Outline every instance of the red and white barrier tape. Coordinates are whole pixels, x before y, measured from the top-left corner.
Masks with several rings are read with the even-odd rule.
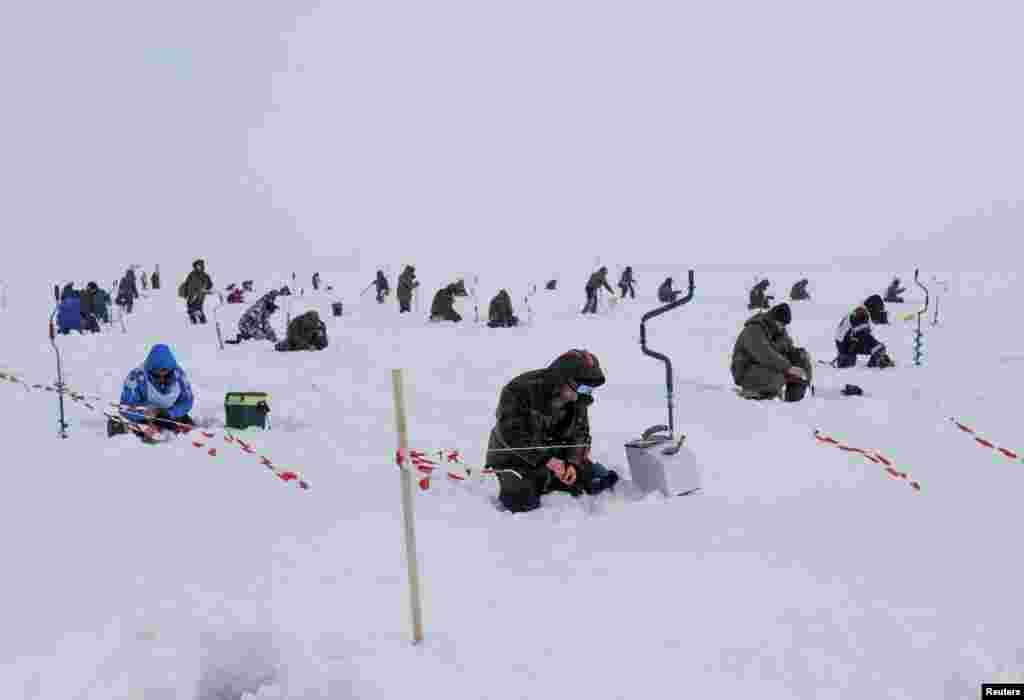
[[[294,471],[280,469],[267,457],[259,454],[246,442],[226,432],[222,436],[225,443],[237,445],[243,452],[255,455],[263,465],[284,482],[295,481],[300,488],[308,490],[311,486]],[[40,390],[63,394],[92,411],[98,410],[89,400],[103,401],[101,397],[89,396],[66,387],[60,388],[55,385],[31,384],[8,372],[0,372],[0,381],[4,380],[21,385],[30,390]],[[102,411],[107,417],[120,423],[132,432],[153,440],[160,431],[157,427],[150,424],[137,424],[125,418],[123,414],[142,413],[146,408],[110,402],[109,406],[118,412],[114,414]],[[217,437],[217,433],[204,430],[195,426],[164,419],[163,422],[175,426],[175,431],[180,434],[189,434],[197,430],[200,436],[209,440]],[[197,448],[206,448],[208,443],[193,439],[191,444]],[[207,456],[216,457],[218,452],[216,447],[210,446],[206,451]]]
[[[997,445],[979,436],[975,430],[959,421],[951,417],[948,419],[962,431],[973,436],[975,442],[980,446],[992,449],[1003,456],[1011,460],[1024,462],[1024,460],[1019,453]]]
[[[284,482],[295,481],[300,488],[308,490],[311,486],[294,471],[278,469],[268,457],[258,453],[250,444],[238,437],[226,432],[220,435],[225,443],[238,446],[242,452],[256,456],[261,464],[271,471]],[[198,427],[169,420],[162,421],[174,425],[178,433],[190,435],[194,432],[198,432],[199,436],[208,440],[218,437],[218,433],[205,430]],[[132,408],[137,409],[141,407],[128,407],[116,404],[111,404],[112,407],[117,408],[123,413],[132,414]],[[191,444],[197,448],[205,448],[209,443],[194,439]],[[217,457],[217,447],[210,447],[207,451],[208,456]],[[126,424],[136,425],[120,416],[117,419]],[[153,425],[146,425],[148,429],[157,430]]]
[[[824,434],[818,430],[814,430],[814,437],[820,443],[833,445],[842,451],[859,454],[872,463],[881,465],[886,473],[893,478],[906,481],[910,487],[919,492],[923,489],[918,480],[911,479],[909,473],[896,470],[891,461],[876,451],[871,451],[842,444],[837,440]]]
[[[408,461],[401,450],[396,451],[396,463],[399,468],[410,470],[421,478],[417,481],[422,491],[429,488],[430,478],[435,471],[444,470],[447,478],[454,481],[464,481],[475,474],[480,475],[493,475],[495,470],[485,467],[481,468],[468,466],[462,461],[458,450],[438,450],[437,455],[437,461],[428,458],[425,452],[409,449],[408,454]],[[443,469],[443,463],[461,465],[461,471],[454,471],[450,469]]]

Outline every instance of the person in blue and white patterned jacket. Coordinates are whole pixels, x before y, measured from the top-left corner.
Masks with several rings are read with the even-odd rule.
[[[238,333],[235,339],[224,341],[230,344],[238,344],[245,340],[268,340],[276,344],[278,339],[275,331],[270,324],[270,318],[279,308],[276,302],[277,297],[285,294],[286,287],[281,290],[273,290],[264,295],[243,314],[238,324]]]
[[[195,425],[190,415],[194,401],[194,396],[186,374],[177,362],[170,348],[163,344],[156,344],[152,348],[142,366],[132,370],[125,381],[120,400],[122,405],[121,414],[123,418],[134,423],[148,423],[160,428],[176,429],[181,426],[176,424]],[[113,434],[126,432],[122,423],[112,423],[107,432]]]

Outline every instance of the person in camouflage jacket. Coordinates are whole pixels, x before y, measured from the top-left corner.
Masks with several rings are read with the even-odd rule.
[[[502,389],[496,413],[496,423],[490,435],[485,463],[494,470],[500,484],[499,501],[509,510],[517,513],[540,507],[540,496],[554,491],[566,491],[576,497],[584,493],[595,493],[614,486],[618,479],[617,473],[590,459],[590,442],[589,407],[593,402],[592,391],[605,383],[605,376],[596,357],[588,351],[575,349],[562,354],[546,368],[527,372],[515,378]]]
[[[659,286],[657,294],[659,301],[663,303],[669,303],[674,302],[681,293],[681,290],[673,290],[673,277],[669,277]]]
[[[276,302],[277,297],[281,295],[281,290],[272,290],[263,296],[244,313],[238,324],[238,334],[234,340],[224,341],[230,344],[237,344],[245,340],[266,340],[276,343],[278,339],[275,331],[270,324],[270,318],[279,308]]]
[[[400,276],[398,282],[396,294],[400,308],[400,313],[410,312],[413,290],[419,286],[419,282],[415,279],[415,266],[406,266]]]
[[[609,294],[614,295],[614,291],[609,285],[607,281],[607,276],[608,270],[606,266],[602,266],[590,276],[585,287],[587,299],[586,303],[581,313],[585,314],[590,313],[597,313],[597,293],[600,288],[605,288]]]
[[[809,283],[809,279],[801,279],[792,286],[790,294],[790,299],[795,301],[798,300],[810,300],[810,295],[807,290],[807,286]]]
[[[768,309],[774,297],[766,294],[770,281],[766,279],[760,281],[750,290],[749,297],[748,309],[752,310],[759,309]]]
[[[907,290],[901,286],[900,279],[896,276],[888,287],[886,292],[884,301],[891,303],[905,303],[902,294]]]
[[[321,321],[317,311],[311,310],[291,320],[288,326],[286,339],[276,344],[274,349],[281,351],[321,350],[327,347],[328,341],[325,323]]]
[[[735,344],[730,368],[734,382],[746,397],[768,399],[778,397],[785,387],[784,400],[789,401],[798,401],[802,399],[812,379],[811,357],[804,349],[796,347],[786,329],[792,318],[788,303],[781,303],[767,311],[756,314],[746,322]]]
[[[503,288],[490,302],[488,314],[488,326],[493,328],[502,327],[513,327],[518,325],[518,319],[514,314],[509,293]]]
[[[445,320],[455,322],[460,322],[463,318],[454,310],[454,300],[457,290],[456,284],[452,283],[441,289],[436,293],[432,303],[431,309],[430,320],[435,321]]]
[[[630,298],[635,298],[635,290],[634,288],[635,280],[633,276],[633,270],[631,266],[626,266],[620,278],[618,286],[621,292],[621,297],[624,298],[629,294]]]

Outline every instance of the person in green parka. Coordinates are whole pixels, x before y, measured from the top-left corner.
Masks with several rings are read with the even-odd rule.
[[[415,266],[407,265],[399,277],[397,286],[396,295],[400,308],[400,313],[410,312],[413,290],[419,286],[419,282],[415,280]]]
[[[322,350],[328,346],[328,340],[326,327],[316,310],[312,310],[293,318],[288,325],[286,338],[275,345],[276,351],[289,351]]]
[[[735,384],[741,388],[741,395],[747,398],[770,399],[778,397],[785,387],[784,401],[801,401],[812,379],[811,358],[805,349],[796,347],[786,328],[792,319],[791,310],[788,304],[784,302],[766,311],[758,313],[746,321],[735,343],[730,369]]]
[[[441,289],[436,293],[432,303],[430,317],[430,321],[438,321],[445,320],[455,322],[460,322],[463,318],[454,310],[454,298],[458,292],[457,285],[453,283]]]
[[[490,302],[488,316],[489,317],[488,326],[492,328],[507,327],[514,327],[518,325],[518,319],[514,314],[509,293],[503,288]]]

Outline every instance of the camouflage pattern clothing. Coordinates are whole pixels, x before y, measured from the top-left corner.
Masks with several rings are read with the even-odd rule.
[[[734,382],[745,392],[767,398],[778,396],[786,388],[785,399],[790,402],[802,399],[807,386],[812,381],[812,368],[809,354],[804,349],[796,347],[786,329],[791,319],[791,313],[787,304],[782,303],[768,311],[756,314],[746,322],[735,344],[730,368]],[[785,374],[793,367],[800,367],[806,374],[808,383],[792,383]]]
[[[904,299],[901,295],[907,290],[900,286],[900,279],[895,277],[887,289],[884,301],[892,303],[904,303]]]
[[[514,314],[510,297],[506,289],[502,289],[498,293],[490,302],[488,314],[488,326],[493,328],[496,327],[513,327],[518,325],[518,319]]]
[[[321,321],[317,311],[311,310],[293,319],[288,326],[286,339],[276,344],[275,349],[279,351],[323,350],[328,344],[326,325]]]
[[[597,291],[602,287],[607,290],[609,294],[614,294],[613,290],[609,285],[607,281],[607,267],[603,266],[590,276],[586,285],[585,289],[587,300],[584,307],[581,312],[584,314],[597,312]]]
[[[810,281],[806,279],[801,279],[794,284],[791,289],[790,296],[790,300],[809,300],[810,296],[806,288]]]
[[[406,266],[400,276],[398,282],[396,294],[400,308],[400,313],[411,311],[411,302],[414,289],[419,286],[419,282],[415,278],[415,267],[411,266]]]
[[[770,280],[760,280],[750,292],[749,297],[748,309],[752,310],[759,309],[765,309],[769,308],[772,296],[766,294],[767,289],[770,284]]]
[[[608,472],[589,460],[590,431],[588,410],[593,398],[578,394],[575,400],[567,402],[559,396],[564,386],[588,385],[595,388],[604,384],[605,378],[596,357],[584,350],[572,350],[556,359],[548,368],[528,372],[515,378],[502,389],[496,413],[496,423],[490,434],[485,464],[495,469],[501,487],[499,498],[504,506],[513,511],[526,511],[539,507],[541,495],[557,490],[567,491],[576,496],[601,486],[594,481]],[[573,486],[564,485],[547,467],[548,460],[554,457],[575,467],[578,479]],[[546,445],[572,445],[576,447],[543,447]]]
[[[185,299],[187,303],[187,312],[192,324],[200,323],[204,324],[207,322],[203,308],[206,293],[212,290],[213,285],[211,277],[205,271],[205,264],[203,260],[196,260],[193,264],[193,269],[179,287],[179,296]]]
[[[454,298],[456,294],[456,284],[450,284],[436,292],[431,308],[430,320],[435,321],[446,320],[456,322],[460,322],[463,318],[454,310]]]
[[[276,332],[270,324],[270,316],[279,309],[275,300],[281,293],[277,290],[272,290],[263,296],[245,312],[239,321],[238,326],[239,331],[238,335],[240,340],[267,340],[277,343]]]
[[[624,298],[629,294],[631,298],[635,298],[635,291],[634,286],[635,280],[633,276],[633,271],[631,266],[627,266],[624,270],[620,278],[618,286],[620,290],[622,299]]]
[[[681,290],[672,290],[673,278],[669,277],[659,286],[658,293],[658,299],[663,303],[669,303],[675,301],[677,297],[681,294]]]

